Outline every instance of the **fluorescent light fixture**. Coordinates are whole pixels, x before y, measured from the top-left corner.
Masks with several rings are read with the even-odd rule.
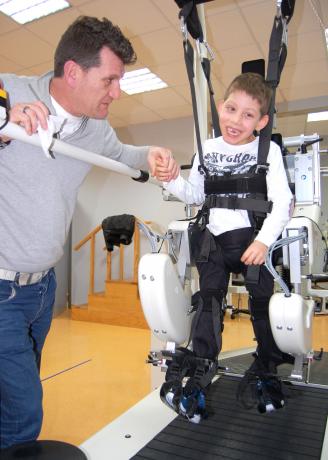
[[[321,111],[323,112],[309,113],[307,117],[307,122],[325,121],[327,121],[328,119],[328,111]]]
[[[327,49],[328,52],[328,28],[325,28],[325,37]]]
[[[130,95],[149,91],[153,91],[159,89],[169,86],[164,82],[156,75],[147,68],[142,68],[134,71],[126,72],[124,76],[120,81],[120,85],[122,90],[126,93]]]
[[[30,22],[41,17],[46,16],[57,11],[64,9],[70,6],[69,2],[65,0],[0,0],[0,11],[9,16],[18,23],[23,24]]]

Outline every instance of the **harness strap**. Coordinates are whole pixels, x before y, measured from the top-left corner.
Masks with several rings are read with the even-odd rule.
[[[184,56],[187,72],[190,88],[191,94],[194,119],[195,131],[197,144],[200,163],[200,168],[201,166],[203,172],[207,177],[207,170],[204,166],[203,155],[203,151],[201,139],[200,135],[198,114],[197,107],[196,95],[194,83],[194,51],[188,39],[183,44]]]
[[[265,174],[243,175],[236,174],[228,177],[222,176],[212,176],[209,180],[205,180],[204,187],[204,191],[206,195],[217,194],[226,193],[224,194],[233,193],[263,193],[265,196],[267,192],[266,179]]]
[[[212,84],[210,78],[210,70],[211,72],[210,60],[207,58],[203,58],[201,62],[201,63],[205,77],[207,81],[209,93],[212,121],[212,126],[214,133],[214,137],[218,137],[221,136],[221,132],[219,124],[219,118],[216,104],[214,98],[214,92]]]
[[[184,56],[191,93],[195,128],[198,152],[200,163],[200,172],[208,176],[207,170],[204,165],[202,144],[199,129],[199,122],[196,97],[194,83],[194,51],[187,37],[186,29],[184,29]],[[201,43],[205,43],[203,32],[198,15],[196,4],[204,3],[213,0],[175,0],[177,4],[181,9],[178,17],[184,21],[184,26],[193,38]],[[214,99],[214,93],[210,78],[210,60],[207,58],[202,58],[201,63],[204,75],[206,79],[209,92],[213,129],[216,137],[220,136],[221,132],[219,126],[219,119],[216,105]]]
[[[237,209],[257,212],[270,213],[272,209],[272,202],[259,199],[249,198],[241,198],[236,196],[232,196],[224,197],[226,196],[209,195],[205,200],[205,206],[208,208],[218,208]]]
[[[287,24],[290,20],[293,14],[295,0],[283,0],[282,2],[280,11],[275,16],[271,33],[269,44],[268,69],[267,72],[266,80],[273,90],[269,111],[269,121],[265,128],[260,131],[258,158],[258,164],[266,164],[270,145],[273,124],[273,119],[275,111],[275,101],[276,89],[279,83],[281,74],[287,57],[287,46],[286,42],[287,32]]]
[[[259,281],[260,271],[260,265],[248,265],[246,274],[245,279],[245,281],[247,284],[258,285]]]

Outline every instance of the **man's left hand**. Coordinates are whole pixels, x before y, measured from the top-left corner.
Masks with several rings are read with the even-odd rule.
[[[172,155],[172,152],[168,149],[160,147],[150,147],[148,155],[148,162],[150,169],[151,175],[159,180],[168,182],[172,180],[172,179],[176,179],[179,173],[179,167]],[[161,164],[160,173],[158,168]]]

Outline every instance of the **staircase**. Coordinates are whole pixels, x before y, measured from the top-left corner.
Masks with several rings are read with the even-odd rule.
[[[120,326],[148,329],[148,325],[144,317],[140,301],[138,290],[138,264],[140,256],[140,234],[136,219],[133,241],[134,246],[133,265],[133,279],[129,280],[124,280],[124,246],[114,249],[120,252],[119,263],[119,279],[113,281],[111,275],[112,255],[111,251],[107,253],[107,276],[105,282],[105,291],[102,293],[94,293],[94,286],[95,248],[95,239],[98,232],[102,229],[100,225],[93,230],[74,247],[74,250],[78,250],[86,243],[90,240],[90,275],[88,301],[87,305],[77,306],[72,305],[71,312],[71,317],[73,320],[97,322]]]

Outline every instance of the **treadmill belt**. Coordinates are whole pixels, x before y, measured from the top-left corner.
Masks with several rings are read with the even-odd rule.
[[[259,414],[256,409],[246,410],[237,403],[236,398],[237,388],[240,378],[232,376],[223,376],[211,385],[206,401],[210,414],[209,418],[197,425],[189,422],[180,416],[175,419],[132,458],[140,460],[169,460],[173,459],[204,460],[227,459],[254,460],[260,459],[267,460],[320,460],[328,413],[328,391],[321,388],[288,385],[286,389],[286,406],[282,409],[269,414]],[[146,422],[151,424],[151,419]]]
[[[254,360],[253,353],[246,353],[248,354],[239,355],[223,359],[218,358],[220,366],[224,366],[230,374],[244,374],[245,372],[250,366]],[[328,385],[328,352],[323,352],[320,360],[314,359],[312,362],[310,369],[309,383],[324,385]],[[289,364],[285,364],[278,366],[278,374],[283,379],[289,379],[293,368],[293,366]],[[306,368],[304,365],[303,372],[303,379],[305,379],[306,372]],[[317,351],[313,354],[317,357],[319,356],[319,351]]]

